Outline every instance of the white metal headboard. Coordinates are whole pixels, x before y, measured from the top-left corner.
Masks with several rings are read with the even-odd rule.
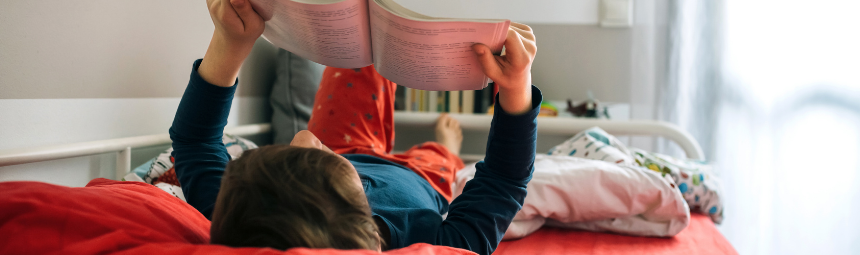
[[[87,142],[0,151],[0,167],[5,166],[108,153],[117,153],[116,179],[120,179],[131,170],[131,148],[147,147],[172,143],[169,136],[165,134],[158,134]],[[597,126],[614,135],[633,135],[660,136],[676,142],[685,152],[688,158],[704,160],[701,148],[691,135],[672,124],[658,121],[617,121],[585,119],[540,117],[538,121],[538,134],[572,135],[589,128]],[[439,114],[435,113],[395,112],[395,125],[433,127]],[[464,130],[488,130],[493,116],[487,115],[458,114],[450,114],[458,120]],[[238,126],[225,129],[225,133],[241,136],[245,136],[269,133],[271,128],[269,123]],[[480,160],[481,155],[464,155],[460,157]]]

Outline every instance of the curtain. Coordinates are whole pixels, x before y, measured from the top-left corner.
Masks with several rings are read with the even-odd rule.
[[[719,228],[741,254],[860,254],[860,186],[860,49],[860,16],[853,13],[860,8],[858,1],[771,1],[751,0],[691,1],[669,0],[663,10],[668,20],[665,47],[665,75],[655,85],[655,118],[677,124],[692,134],[701,144],[709,162],[715,165],[724,188],[725,220]],[[680,150],[672,144],[658,140],[655,147],[661,152],[678,156]]]
[[[711,160],[714,156],[714,133],[717,120],[716,111],[721,92],[722,82],[719,69],[722,58],[721,1],[695,1],[669,0],[665,10],[669,20],[666,46],[668,55],[665,81],[658,83],[657,90],[657,119],[675,123],[692,134],[701,145],[706,157]],[[682,155],[680,148],[665,140],[659,139],[656,146],[658,151],[673,155]]]

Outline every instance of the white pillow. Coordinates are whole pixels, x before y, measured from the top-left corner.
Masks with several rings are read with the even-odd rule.
[[[640,166],[655,171],[664,175],[670,175],[686,200],[691,211],[709,215],[713,221],[718,224],[722,222],[724,206],[720,198],[722,193],[719,180],[712,170],[712,166],[697,160],[675,158],[634,148],[628,148],[615,137],[607,133],[599,127],[593,127],[581,132],[551,149],[547,155],[560,155],[613,162],[620,165]]]
[[[592,127],[577,134],[560,144],[555,146],[549,150],[548,155],[569,156],[613,162],[617,164],[634,164],[634,159],[627,147],[615,137],[607,133],[599,127]]]
[[[689,223],[689,209],[681,194],[669,177],[663,177],[658,173],[639,167],[613,164],[608,162],[564,156],[536,155],[534,176],[527,187],[528,194],[523,207],[506,233],[504,239],[509,240],[523,237],[535,231],[545,223],[553,226],[645,236],[673,236],[685,228]],[[475,164],[471,164],[459,172],[454,186],[455,196],[461,194],[466,182],[472,179],[475,173]]]

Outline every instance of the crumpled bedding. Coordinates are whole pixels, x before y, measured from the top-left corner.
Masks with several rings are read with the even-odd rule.
[[[581,132],[550,150],[549,155],[560,156],[564,155],[589,159],[599,160],[624,165],[643,167],[672,178],[693,212],[701,213],[707,215],[717,224],[721,223],[723,218],[723,204],[721,198],[722,191],[719,180],[713,171],[713,167],[698,160],[676,158],[635,148],[628,148],[616,138],[598,127],[594,127]]]
[[[527,195],[522,209],[516,216],[504,236],[504,240],[518,239],[527,236],[544,225],[548,225],[567,228],[645,236],[673,236],[685,228],[689,223],[689,210],[681,194],[670,179],[666,178],[655,172],[643,168],[618,165],[601,161],[564,156],[537,155],[533,177],[527,188]],[[459,195],[466,182],[474,177],[475,165],[471,164],[458,173],[454,195]]]
[[[186,200],[175,172],[174,165],[175,160],[172,155],[173,148],[171,147],[152,159],[134,169],[121,179],[124,181],[132,181],[143,182],[151,184],[173,196],[185,202]],[[223,134],[222,141],[229,155],[234,160],[240,157],[245,150],[259,148],[255,143],[247,139],[241,137],[228,134]]]
[[[517,215],[505,235],[504,240],[518,239],[528,235],[545,225],[566,228],[644,236],[667,237],[676,235],[690,223],[690,205],[695,205],[694,212],[702,212],[718,223],[722,218],[722,207],[719,201],[719,182],[709,171],[710,167],[699,162],[673,158],[626,147],[618,139],[596,127],[581,132],[550,150],[549,155],[536,155],[534,176],[527,189],[528,193],[523,208]],[[460,194],[465,183],[474,177],[475,165],[471,164],[459,172],[455,184],[455,196]]]

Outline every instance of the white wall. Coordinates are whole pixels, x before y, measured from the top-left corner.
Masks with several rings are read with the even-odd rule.
[[[113,1],[109,0],[77,1],[48,0],[44,1],[6,0],[0,6],[0,136],[0,150],[162,133],[167,131],[187,80],[192,61],[203,56],[213,29],[204,1]],[[487,0],[460,1],[454,0],[425,1],[419,0],[397,0],[404,6],[435,16],[487,18],[505,18],[534,25],[541,47],[535,63],[535,81],[552,100],[584,99],[585,92],[591,90],[603,101],[631,102],[631,84],[636,76],[631,67],[636,50],[633,46],[635,35],[645,30],[635,27],[631,29],[604,29],[597,27],[597,0],[545,0],[541,1]],[[273,76],[275,48],[263,41],[258,41],[257,46],[242,71],[240,88],[230,117],[230,125],[268,122],[270,112],[266,98]],[[112,177],[113,155],[104,155],[14,166],[0,167],[0,181],[17,180],[37,180],[72,186],[83,186],[91,177]],[[133,154],[135,164],[161,148],[147,150],[144,156]]]
[[[204,1],[115,1],[107,0],[85,1],[42,1],[8,0],[0,3],[0,122],[0,150],[163,133],[167,132],[187,81],[192,62],[204,54],[213,30]],[[71,186],[83,186],[94,177],[113,177],[114,155],[102,155],[13,166],[0,167],[0,181],[21,180],[35,180]],[[256,62],[245,65],[240,78],[241,84],[229,118],[229,125],[267,122],[270,114],[267,97],[272,75],[270,67],[276,49],[264,42],[259,42],[253,53]],[[135,154],[134,162],[139,163],[142,157],[152,157],[161,147]]]
[[[182,86],[176,83],[187,78],[187,71],[191,60],[202,57],[214,29],[203,1],[113,1],[109,0],[75,1],[49,0],[44,1],[4,0],[0,9],[0,83],[3,89],[0,99],[86,98],[174,97],[182,93]]]

